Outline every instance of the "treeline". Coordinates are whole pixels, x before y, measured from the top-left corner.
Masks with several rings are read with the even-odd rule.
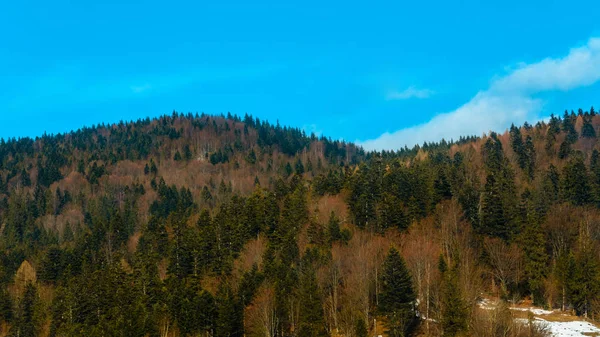
[[[62,135],[0,141],[0,286],[1,335],[23,336],[366,336],[386,332],[390,335],[490,336],[492,330],[507,336],[544,336],[543,328],[514,324],[510,311],[502,304],[493,312],[479,309],[483,295],[508,301],[528,299],[541,306],[561,309],[594,319],[600,311],[600,161],[596,136],[600,121],[593,108],[524,127],[511,127],[509,132],[381,152],[365,152],[358,147],[251,117],[182,114],[89,128]]]

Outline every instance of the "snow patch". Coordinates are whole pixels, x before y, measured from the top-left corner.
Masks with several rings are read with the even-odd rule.
[[[600,334],[600,329],[588,322],[584,321],[557,322],[553,322],[542,319],[543,318],[536,317],[536,323],[541,324],[548,327],[553,337],[586,337],[592,336],[595,334]],[[520,323],[527,324],[529,323],[527,319],[516,319]]]

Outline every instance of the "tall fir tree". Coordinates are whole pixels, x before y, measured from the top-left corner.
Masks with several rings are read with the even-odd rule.
[[[387,317],[387,326],[389,335],[396,337],[403,337],[408,335],[414,327],[416,317],[415,306],[416,296],[413,287],[411,274],[407,268],[404,260],[397,249],[391,248],[386,257],[382,267],[382,274],[380,283],[379,304],[378,308],[379,312]]]
[[[322,298],[321,292],[318,285],[314,271],[309,270],[304,272],[301,280],[299,296],[299,310],[298,337],[324,337],[329,336],[326,327],[323,309]]]
[[[467,331],[468,327],[468,308],[463,299],[462,292],[459,285],[458,273],[455,267],[450,270],[443,272],[441,305],[442,313],[441,325],[444,336],[452,337],[459,336]],[[442,270],[447,268],[440,268]]]
[[[527,217],[523,232],[521,234],[521,245],[523,248],[525,267],[524,265],[525,277],[527,282],[527,286],[535,304],[541,304],[543,295],[542,289],[545,278],[547,276],[548,264],[548,256],[546,252],[546,239],[543,231],[535,214],[530,214],[534,212],[531,210]]]

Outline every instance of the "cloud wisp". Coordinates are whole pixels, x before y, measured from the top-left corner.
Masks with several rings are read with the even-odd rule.
[[[519,65],[507,74],[493,79],[488,89],[480,91],[469,101],[453,111],[438,114],[426,123],[384,134],[375,139],[357,142],[368,150],[390,150],[443,139],[457,139],[461,136],[472,135],[480,135],[489,131],[503,131],[512,123],[518,124],[528,121],[532,122],[542,118],[541,113],[544,103],[541,99],[533,97],[537,94],[549,91],[566,91],[594,84],[600,79],[600,38],[591,38],[585,45],[571,49],[567,55],[561,58],[547,58],[536,63]]]
[[[387,100],[404,100],[413,98],[424,99],[429,97],[434,94],[434,91],[427,89],[419,89],[411,85],[410,87],[401,92],[395,91],[390,92],[386,97]]]

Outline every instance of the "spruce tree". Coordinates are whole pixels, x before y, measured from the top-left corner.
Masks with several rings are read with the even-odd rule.
[[[582,128],[581,135],[584,138],[596,138],[596,133],[591,121],[591,118],[586,117],[584,120]]]
[[[600,286],[600,267],[590,234],[585,231],[580,230],[579,243],[579,250],[576,256],[573,272],[569,282],[570,297],[577,314],[587,317],[591,310],[594,302],[599,298]]]
[[[27,283],[23,297],[19,303],[15,325],[11,328],[12,335],[22,337],[38,337],[41,327],[41,321],[38,295],[36,287],[31,283]]]
[[[583,205],[592,201],[591,187],[589,181],[587,169],[581,154],[578,154],[564,167],[562,177],[562,192],[563,198],[567,201],[569,201],[575,205]]]
[[[468,308],[465,302],[464,302],[458,280],[458,276],[456,268],[454,268],[445,272],[443,276],[441,305],[442,307],[442,317],[441,324],[443,332],[443,336],[455,337],[468,330]]]
[[[414,326],[416,316],[414,307],[416,298],[413,288],[412,278],[401,255],[395,248],[391,248],[388,253],[382,267],[381,286],[379,296],[379,312],[387,317],[387,325],[389,336],[400,337],[407,336]]]
[[[368,335],[368,329],[364,319],[361,317],[357,319],[355,326],[355,336],[358,337],[367,337]]]
[[[538,221],[534,215],[529,215],[523,232],[521,235],[521,244],[523,248],[525,266],[524,270],[528,288],[532,296],[534,303],[541,304],[541,292],[544,280],[547,274],[548,258],[546,251],[546,239],[542,229]]]
[[[513,173],[504,155],[501,142],[494,133],[483,146],[483,151],[486,170],[486,181],[483,196],[481,202],[481,219],[480,231],[484,234],[497,237],[508,240],[512,237],[516,230],[515,220],[516,210],[516,191]]]
[[[230,286],[226,284],[222,284],[219,288],[216,296],[217,312],[215,337],[240,337],[244,335],[243,318],[243,310],[241,305],[234,294]]]
[[[301,281],[299,299],[300,300],[299,307],[298,337],[324,337],[328,336],[326,328],[322,302],[322,296],[313,270],[309,270],[304,273]]]
[[[331,243],[339,240],[342,238],[340,226],[340,222],[339,220],[333,211],[332,211],[329,219],[327,229],[327,233],[329,237],[329,242]]]

